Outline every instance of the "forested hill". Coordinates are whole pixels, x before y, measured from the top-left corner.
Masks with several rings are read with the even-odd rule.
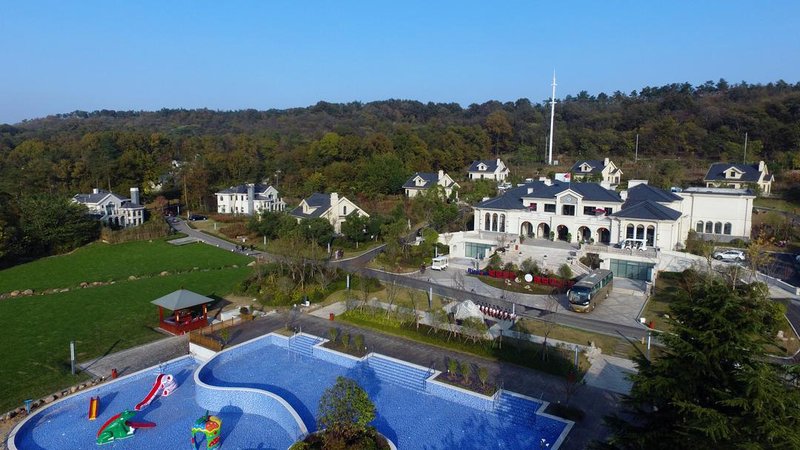
[[[13,194],[24,192],[83,193],[96,186],[121,192],[171,173],[188,190],[190,203],[202,204],[216,188],[248,181],[277,181],[289,195],[302,196],[316,190],[337,190],[346,194],[376,195],[398,193],[405,178],[415,171],[447,170],[459,174],[474,159],[502,156],[519,175],[530,176],[544,158],[549,122],[549,104],[521,99],[515,102],[474,104],[462,109],[461,105],[400,100],[342,104],[320,103],[307,108],[261,111],[162,110],[154,112],[80,111],[0,127],[0,190]],[[732,84],[722,81],[695,86],[686,83],[643,88],[637,92],[590,95],[585,92],[562,99],[556,106],[555,156],[564,163],[580,158],[611,158],[622,163],[633,159],[635,136],[639,134],[640,156],[650,161],[680,158],[700,167],[717,160],[741,161],[745,132],[748,136],[747,160],[767,159],[773,172],[800,167],[800,83],[792,85],[782,81],[765,85]],[[174,159],[182,164],[178,170],[170,165]]]

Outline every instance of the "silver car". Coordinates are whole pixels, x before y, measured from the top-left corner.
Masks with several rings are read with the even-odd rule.
[[[745,256],[743,251],[739,250],[726,250],[724,251],[717,252],[713,255],[715,259],[725,261],[738,261],[740,262],[745,260]]]

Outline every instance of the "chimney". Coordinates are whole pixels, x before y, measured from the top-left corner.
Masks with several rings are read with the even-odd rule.
[[[609,158],[607,157],[605,158],[604,159],[604,166],[603,166],[604,168],[608,166],[610,162]]]
[[[444,172],[443,170],[439,170],[438,173],[438,180],[442,180],[444,177]]]
[[[620,196],[623,201],[626,201],[628,196],[628,194],[627,190],[624,190],[620,192]]]
[[[765,168],[765,164],[763,160],[760,160],[758,166],[758,171],[761,172],[765,172],[766,166]]]
[[[547,177],[544,181],[544,184],[547,186],[551,186],[552,184],[552,180],[548,178]]]
[[[334,192],[330,194],[331,207],[336,207],[339,201],[339,198],[338,193]]]
[[[252,183],[248,183],[247,186],[247,195],[248,209],[247,213],[252,215],[253,213],[254,215],[254,184]]]
[[[133,187],[131,188],[130,189],[130,199],[131,203],[136,204],[140,204],[139,192],[139,188],[137,187]]]
[[[93,188],[92,193],[95,194],[99,194],[99,188]]]

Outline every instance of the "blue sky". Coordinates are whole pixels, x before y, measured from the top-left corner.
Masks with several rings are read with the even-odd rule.
[[[0,124],[76,110],[154,110],[162,108],[261,109],[309,106],[321,100],[333,102],[368,101],[395,98],[467,104],[490,100],[511,101],[524,97],[540,102],[550,96],[550,79],[555,68],[558,76],[558,98],[584,90],[594,94],[681,82],[700,83],[721,78],[734,82],[764,83],[781,79],[793,83],[800,81],[800,1],[589,1],[583,2],[359,1],[208,1],[204,0],[72,1],[0,0],[0,45],[4,63],[0,69]]]

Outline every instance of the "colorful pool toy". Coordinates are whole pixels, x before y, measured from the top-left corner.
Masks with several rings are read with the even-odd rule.
[[[94,396],[90,398],[90,403],[88,417],[89,420],[95,420],[97,417],[99,406],[99,396]]]
[[[97,444],[100,445],[109,443],[114,441],[128,438],[133,436],[136,428],[150,428],[155,427],[155,423],[145,422],[133,422],[129,420],[137,413],[134,411],[126,410],[116,415],[111,417],[100,429],[97,434]]]
[[[205,415],[197,419],[192,428],[192,436],[191,441],[193,450],[197,450],[202,441],[195,438],[197,433],[204,433],[206,444],[206,450],[214,450],[220,448],[221,440],[220,434],[222,421],[219,417],[209,415],[207,410]]]

